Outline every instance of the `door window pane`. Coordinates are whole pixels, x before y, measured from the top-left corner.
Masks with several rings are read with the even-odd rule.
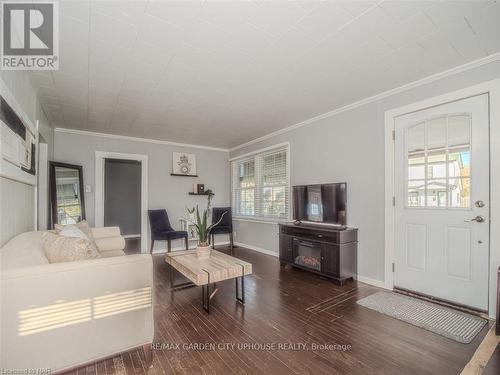
[[[442,150],[434,151],[428,153],[427,160],[427,178],[431,179],[436,178],[446,178],[446,149]]]
[[[408,207],[425,207],[425,180],[415,180],[408,182]]]
[[[446,116],[442,116],[444,117],[439,117],[428,121],[426,129],[427,131],[427,149],[431,150],[432,149],[442,148],[446,147],[446,133],[447,123]]]
[[[470,116],[465,114],[466,115],[452,115],[448,117],[448,146],[455,146],[470,145]]]
[[[458,179],[451,179],[449,187],[449,199],[450,203],[449,206],[455,208],[469,208],[471,203],[470,190],[471,184],[471,178],[460,178]]]
[[[427,188],[426,192],[427,200],[427,207],[446,207],[446,192],[447,188],[446,179],[433,179],[431,180],[427,180]]]
[[[471,188],[471,161],[470,140],[471,120],[468,114],[455,114],[436,117],[409,127],[407,133],[407,207],[459,208],[471,208],[471,202],[470,192]]]
[[[417,152],[408,155],[408,179],[410,180],[421,179],[425,179],[425,154],[422,152]]]
[[[408,152],[423,151],[425,146],[425,122],[413,126],[408,129]]]
[[[468,148],[459,149],[451,150],[450,151],[448,159],[448,168],[450,177],[470,177],[470,151]]]

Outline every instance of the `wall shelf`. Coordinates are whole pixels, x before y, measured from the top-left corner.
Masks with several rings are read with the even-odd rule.
[[[198,175],[192,175],[180,174],[172,173],[169,175],[174,176],[189,177],[198,177]]]
[[[189,192],[189,195],[201,195],[206,196],[210,194],[206,193],[199,193]]]

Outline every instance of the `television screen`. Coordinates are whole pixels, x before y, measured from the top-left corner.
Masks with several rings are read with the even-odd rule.
[[[293,187],[293,218],[295,221],[316,223],[321,223],[341,225],[346,225],[346,183],[329,183],[331,184],[302,185]]]

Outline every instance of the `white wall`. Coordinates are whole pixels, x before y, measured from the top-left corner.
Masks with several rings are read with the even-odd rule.
[[[150,209],[161,208],[166,208],[172,225],[176,229],[180,229],[179,218],[186,216],[186,207],[192,207],[197,204],[202,208],[206,207],[207,200],[205,196],[192,196],[188,194],[193,188],[193,183],[202,183],[215,192],[212,206],[229,206],[229,183],[228,152],[178,146],[87,135],[66,133],[55,131],[55,142],[54,161],[83,165],[84,185],[91,185],[92,193],[85,193],[85,202],[87,219],[93,226],[95,217],[95,151],[102,151],[148,155],[148,205]],[[170,176],[172,169],[172,155],[173,151],[193,153],[196,157],[198,178]],[[160,242],[155,245],[155,249],[164,249],[166,245]],[[173,248],[184,246],[180,240],[172,244]],[[221,241],[225,238],[221,236],[217,241]]]
[[[291,185],[346,181],[348,185],[347,221],[349,226],[359,227],[358,269],[360,276],[377,281],[384,281],[384,230],[384,194],[385,190],[384,173],[384,111],[500,77],[500,63],[498,61],[439,80],[315,122],[309,125],[280,134],[231,152],[231,158],[265,147],[284,142],[290,142]],[[236,241],[252,246],[262,248],[278,253],[278,233],[276,225],[245,222],[235,222]],[[499,231],[500,227],[496,228],[492,225],[492,231]]]
[[[16,235],[25,231],[34,230],[35,220],[35,187],[26,184],[0,177],[0,246]],[[52,155],[53,149],[53,132],[51,124],[42,109],[38,100],[37,95],[31,84],[31,78],[29,73],[24,71],[0,71],[1,87],[8,91],[15,99],[16,103],[9,103],[17,112],[22,111],[26,117],[30,119],[33,124],[39,123],[39,131],[47,142],[49,155]],[[45,210],[48,208],[44,205],[38,209]]]

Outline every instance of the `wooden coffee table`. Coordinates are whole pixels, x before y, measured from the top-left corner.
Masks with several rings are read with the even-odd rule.
[[[235,279],[236,291],[236,300],[243,304],[245,303],[244,286],[244,276],[252,274],[252,264],[215,250],[212,250],[209,258],[201,259],[196,256],[196,250],[174,251],[165,255],[165,261],[172,266],[170,277],[172,288],[176,289],[194,286],[202,286],[202,306],[209,314],[210,310],[210,301],[218,291],[216,283],[224,280]],[[173,277],[174,269],[191,281],[174,285],[174,279]]]

